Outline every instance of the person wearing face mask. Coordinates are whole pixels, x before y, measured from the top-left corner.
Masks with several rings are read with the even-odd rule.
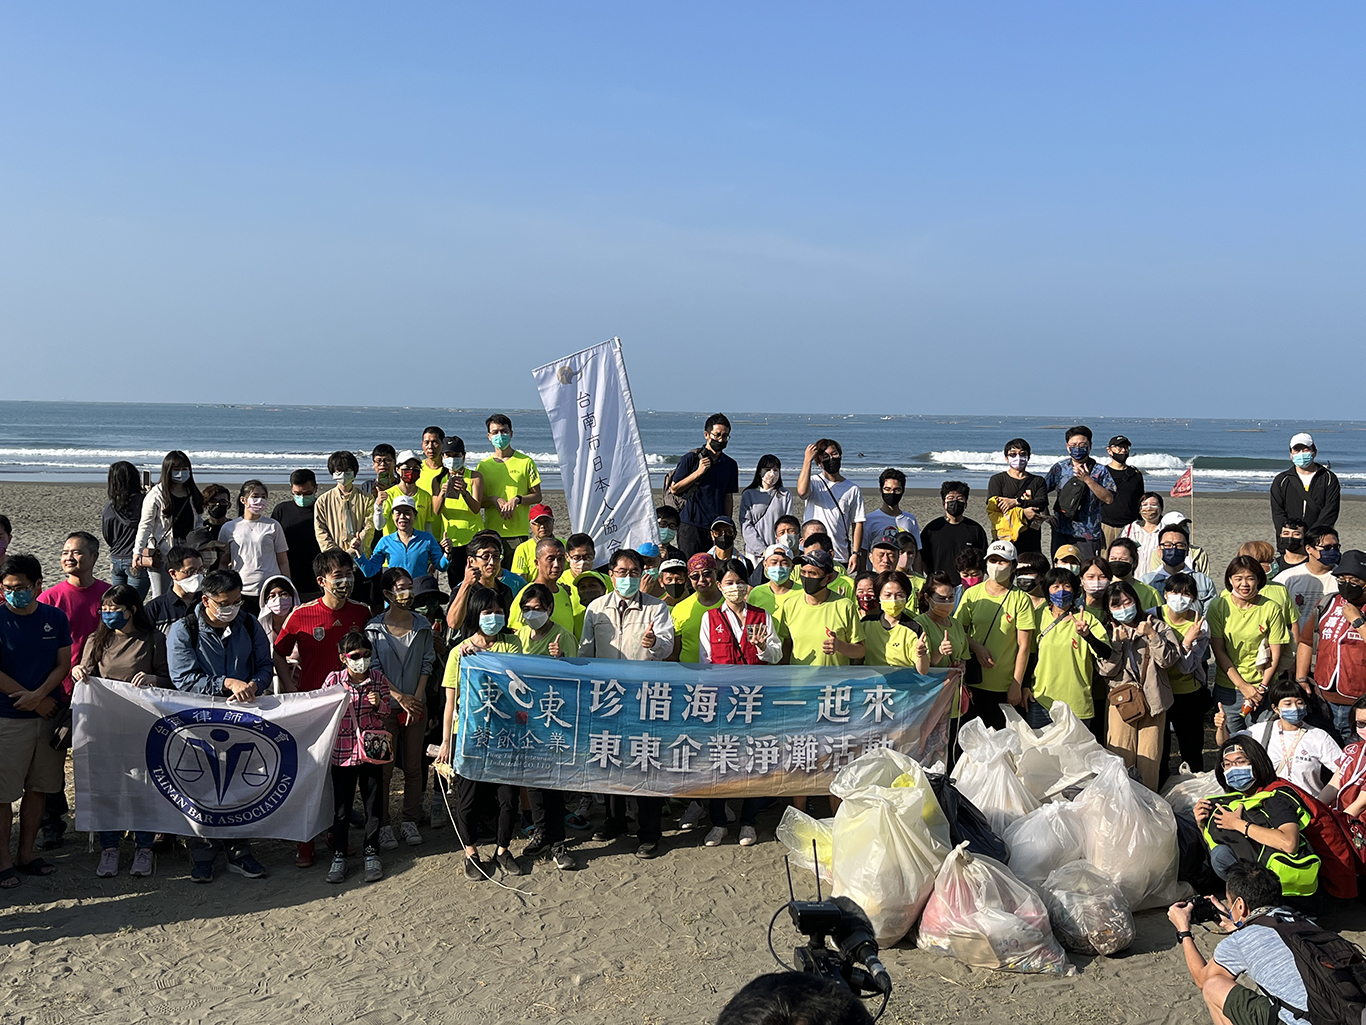
[[[1144,493],[1144,478],[1141,471],[1129,465],[1131,446],[1129,439],[1123,435],[1116,435],[1110,439],[1107,449],[1108,459],[1107,468],[1115,485],[1114,501],[1101,508],[1101,523],[1106,546],[1112,544],[1132,522],[1139,518],[1141,498]]]
[[[161,562],[172,546],[180,543],[193,530],[202,525],[205,506],[204,497],[196,486],[189,457],[183,451],[173,450],[163,460],[159,481],[144,496],[134,544],[134,568],[146,570],[150,575],[150,592],[154,598],[170,587]]]
[[[1157,591],[1133,575],[1139,564],[1139,549],[1137,543],[1127,537],[1118,537],[1109,547],[1105,555],[1111,576],[1114,581],[1127,581],[1134,589],[1139,598],[1141,611],[1147,611],[1162,607],[1162,598]]]
[[[1022,689],[1027,722],[1037,730],[1051,724],[1050,708],[1060,700],[1068,705],[1077,718],[1089,727],[1095,713],[1091,684],[1096,660],[1108,657],[1111,649],[1104,625],[1093,613],[1085,610],[1080,579],[1069,570],[1054,567],[1045,574],[1042,585],[1048,597],[1049,608],[1038,613],[1037,657],[1031,686]]]
[[[1054,464],[1045,478],[1047,491],[1057,493],[1054,509],[1055,517],[1051,540],[1053,551],[1064,545],[1075,545],[1083,557],[1095,556],[1105,545],[1106,541],[1102,526],[1102,508],[1115,502],[1116,485],[1109,469],[1090,457],[1092,433],[1088,426],[1079,425],[1066,430],[1065,437],[1068,456]]]
[[[353,543],[361,552],[370,553],[375,532],[371,519],[374,501],[367,497],[355,480],[360,466],[354,453],[340,449],[328,457],[327,470],[335,486],[319,496],[313,506],[315,541],[320,551],[344,550]]]
[[[1079,549],[1072,545],[1065,545],[1058,548],[1054,553],[1054,567],[1080,575],[1082,557]]]
[[[468,555],[467,547],[474,535],[483,529],[482,507],[484,491],[484,480],[482,474],[466,467],[467,454],[464,440],[456,436],[445,438],[442,466],[445,475],[434,479],[437,492],[433,499],[438,537],[449,539],[447,577],[449,585],[455,588],[464,577]],[[547,510],[547,506],[537,505],[531,511],[533,521],[538,510]],[[534,521],[530,526],[533,536],[538,532]],[[553,536],[553,517],[549,528]]]
[[[1024,438],[1014,438],[1003,446],[1008,469],[993,474],[988,483],[987,498],[989,518],[993,511],[1003,520],[1017,524],[1012,538],[998,530],[996,520],[992,521],[995,538],[1011,540],[1019,554],[1042,551],[1041,527],[1048,520],[1048,503],[1046,482],[1043,477],[1027,471],[1032,449]]]
[[[1143,698],[1138,708],[1128,707],[1127,714],[1111,700],[1108,704],[1107,748],[1123,759],[1127,768],[1137,767],[1144,785],[1155,792],[1159,787],[1168,711],[1174,703],[1168,672],[1180,662],[1183,644],[1171,627],[1159,616],[1146,614],[1131,583],[1119,580],[1109,586],[1103,596],[1101,618],[1108,628],[1112,647],[1109,655],[1096,661],[1096,673],[1109,683],[1109,694],[1113,699],[1124,695],[1126,686],[1137,688]]]
[[[966,482],[946,481],[941,486],[941,498],[945,512],[944,516],[936,518],[924,526],[921,535],[921,555],[925,573],[929,575],[937,571],[946,573],[957,587],[961,582],[955,563],[957,555],[964,549],[969,547],[983,553],[988,545],[986,533],[980,524],[965,515],[970,489]]]
[[[659,596],[671,610],[691,592],[687,576],[687,563],[680,559],[669,559],[661,562],[660,585],[664,593]]]
[[[1268,577],[1274,579],[1279,573],[1304,563],[1309,559],[1304,549],[1304,541],[1309,525],[1302,520],[1290,517],[1282,524],[1275,551],[1275,556],[1268,570]]]
[[[1338,535],[1334,529],[1315,527],[1306,532],[1305,543],[1306,561],[1277,575],[1275,582],[1284,586],[1302,615],[1318,607],[1326,595],[1335,594],[1338,589],[1337,579],[1332,572],[1341,560],[1341,547]]]
[[[606,576],[594,570],[596,555],[595,545],[590,535],[581,532],[569,535],[565,542],[566,556],[566,568],[559,582],[568,587],[574,611],[574,631],[576,635],[581,635],[586,603],[580,600],[578,584],[581,578],[598,581],[605,590],[610,589]]]
[[[116,585],[104,593],[100,610],[101,624],[86,646],[81,663],[71,671],[78,686],[91,677],[125,682],[138,687],[171,688],[165,638],[147,618],[138,590],[126,585]],[[124,833],[120,831],[105,831],[100,834],[101,856],[95,875],[105,878],[116,876],[118,870],[119,848]],[[136,877],[151,876],[154,868],[153,842],[155,833],[138,829],[135,833],[135,851],[131,874]]]
[[[857,568],[859,554],[862,550],[866,516],[862,490],[841,474],[842,448],[834,439],[820,439],[807,447],[797,484],[797,493],[806,502],[806,516],[820,522],[825,532],[832,540],[835,563],[852,571]],[[813,463],[820,468],[813,476]]]
[[[502,414],[495,414],[485,419],[488,438],[493,447],[493,453],[479,463],[478,469],[483,479],[483,496],[482,501],[485,529],[495,531],[503,538],[505,548],[504,559],[509,562],[515,547],[530,536],[528,509],[542,501],[540,473],[532,457],[513,448],[513,428],[510,418]]]
[[[564,629],[573,634],[575,622],[575,612],[570,588],[560,582],[565,573],[566,557],[564,546],[555,537],[546,537],[538,540],[533,567],[533,582],[542,585],[554,598],[550,617]],[[509,626],[520,635],[523,625],[523,600],[527,592],[524,588],[513,598]],[[577,634],[575,641],[572,651],[577,649]]]
[[[178,690],[225,698],[230,702],[250,702],[271,687],[273,666],[270,641],[253,616],[243,614],[242,579],[234,570],[217,570],[205,576],[200,603],[192,613],[174,625],[167,638],[167,660],[172,682]],[[265,868],[254,858],[250,841],[241,839],[219,841],[203,837],[187,838],[192,861],[191,880],[199,884],[213,881],[216,852],[220,846],[226,847],[229,870],[252,879],[267,875]]]
[[[577,655],[579,642],[573,631],[551,617],[556,604],[555,597],[547,585],[536,582],[529,585],[518,597],[520,612],[520,623],[515,629],[525,654],[547,656],[552,658],[573,657]]]
[[[1274,534],[1280,535],[1283,524],[1290,518],[1301,520],[1315,527],[1334,528],[1340,515],[1341,487],[1338,477],[1327,467],[1317,462],[1317,449],[1310,433],[1294,434],[1289,443],[1291,466],[1276,476],[1269,488],[1271,511]]]
[[[850,599],[839,597],[830,588],[836,577],[835,564],[829,552],[816,546],[805,553],[799,571],[799,579],[802,591],[779,604],[775,616],[776,629],[784,636],[790,665],[849,665],[851,661],[864,657],[863,624],[856,604]]]
[[[233,497],[228,488],[215,482],[204,486],[201,492],[204,504],[202,524],[202,529],[207,531],[211,537],[216,539],[220,529],[232,516]],[[191,543],[189,539],[200,531],[197,529],[186,536],[184,543]]]
[[[1207,612],[1212,648],[1219,669],[1213,695],[1222,708],[1215,723],[1232,735],[1241,732],[1245,726],[1245,717],[1262,704],[1262,698],[1276,674],[1282,648],[1291,639],[1280,606],[1258,593],[1266,579],[1260,564],[1247,556],[1237,556],[1230,562],[1225,575],[1227,597],[1210,603]]]
[[[1320,799],[1352,819],[1359,819],[1366,811],[1366,695],[1356,699],[1350,706],[1348,742],[1344,748],[1333,776],[1320,794]]]
[[[986,577],[986,570],[985,559],[982,551],[975,548],[969,547],[959,552],[955,558],[954,565],[959,577],[960,583],[956,591],[956,601],[960,599],[966,590],[981,583]]]
[[[389,686],[390,711],[382,727],[393,735],[396,755],[403,767],[404,793],[400,831],[403,841],[412,847],[423,843],[418,824],[422,809],[424,740],[427,731],[426,702],[428,679],[435,665],[435,644],[430,621],[412,610],[414,602],[414,579],[404,569],[390,568],[381,576],[380,586],[387,604],[385,612],[369,621],[364,628],[378,666]],[[399,846],[390,817],[389,795],[395,762],[383,766],[379,803],[379,849],[393,849]]]
[[[1166,583],[1173,574],[1185,573],[1195,580],[1197,585],[1199,610],[1206,615],[1217,593],[1214,582],[1207,574],[1195,568],[1187,525],[1183,523],[1174,523],[1161,528],[1159,535],[1160,564],[1158,569],[1143,576],[1140,580],[1164,597]]]
[[[665,483],[670,500],[681,503],[679,508],[680,522],[677,544],[685,558],[707,550],[709,528],[718,516],[733,516],[735,495],[739,490],[738,463],[724,452],[731,434],[731,424],[725,415],[717,413],[708,417],[704,425],[704,445],[684,454]]]
[[[699,553],[688,560],[687,571],[693,593],[679,601],[671,610],[674,636],[674,649],[671,660],[687,663],[697,663],[700,657],[700,634],[706,613],[720,606],[724,600],[719,587],[717,559],[707,553]]]
[[[1164,747],[1160,769],[1160,783],[1167,779],[1173,733],[1179,746],[1181,758],[1196,773],[1203,772],[1204,758],[1205,714],[1210,704],[1206,665],[1209,643],[1208,622],[1198,612],[1195,580],[1186,574],[1175,574],[1168,583],[1165,599],[1159,609],[1163,620],[1176,636],[1180,649],[1177,662],[1168,668],[1168,682],[1173,696],[1168,718],[1172,728],[1164,733]]]
[[[1139,497],[1138,517],[1124,528],[1120,536],[1134,542],[1139,547],[1134,572],[1137,577],[1150,572],[1161,562],[1158,547],[1161,523],[1164,513],[1164,497],[1157,492],[1146,492]]]
[[[420,447],[423,457],[418,480],[419,486],[432,496],[434,512],[440,509],[438,504],[442,491],[442,482],[446,476],[443,458],[446,438],[444,430],[438,426],[427,426],[422,433]]]
[[[808,534],[801,542],[802,555],[797,560],[818,549],[830,554],[833,561],[833,541],[818,528],[816,532]],[[836,562],[834,579],[828,586],[830,591],[836,596],[853,599],[854,595],[854,579]]]
[[[317,541],[315,523],[315,504],[318,497],[317,479],[313,471],[305,468],[293,471],[290,476],[291,493],[289,499],[278,503],[271,509],[269,516],[280,524],[288,550],[297,565],[308,566],[321,549]],[[319,596],[311,581],[306,581],[297,589],[304,600],[310,600]]]
[[[751,484],[741,493],[738,516],[746,559],[752,565],[756,565],[762,560],[762,552],[775,541],[778,517],[791,515],[794,503],[791,491],[782,486],[781,462],[775,455],[767,454],[760,458]]]
[[[915,619],[911,582],[903,572],[892,570],[878,575],[874,581],[875,606],[862,617],[865,649],[864,665],[910,667],[923,674],[929,670],[930,652],[924,629]]]
[[[742,555],[737,547],[736,523],[728,516],[720,516],[711,525],[712,546],[707,552],[720,564],[737,559],[749,565],[749,561]],[[752,574],[752,565],[749,570]]]
[[[398,480],[396,469],[397,455],[395,448],[387,443],[380,443],[373,447],[371,454],[372,467],[374,478],[356,482],[356,487],[373,502],[376,492],[386,490],[394,486]]]
[[[920,611],[915,620],[923,632],[932,667],[962,666],[970,654],[967,636],[960,622],[953,618],[955,589],[945,573],[936,571],[929,576],[920,596]]]
[[[145,569],[135,569],[133,565],[137,532],[144,496],[138,471],[132,463],[120,460],[110,464],[107,481],[107,501],[102,516],[102,536],[108,546],[111,565],[110,584],[128,584],[138,589],[145,597],[150,587],[150,579]]]
[[[686,561],[686,557],[678,544],[680,525],[679,513],[677,509],[666,505],[662,505],[656,508],[656,522],[660,538],[662,561],[675,560]]]
[[[1342,751],[1335,739],[1324,730],[1308,726],[1306,720],[1308,708],[1305,695],[1293,680],[1276,680],[1267,690],[1265,702],[1272,714],[1263,721],[1249,726],[1234,736],[1250,736],[1257,740],[1269,757],[1278,777],[1292,783],[1305,793],[1317,795],[1323,790],[1325,780],[1331,778],[1341,758]]]
[[[1098,556],[1083,559],[1078,574],[1082,584],[1085,607],[1104,622],[1107,612],[1104,600],[1104,595],[1111,582],[1112,574],[1107,560]]]
[[[1356,740],[1352,719],[1355,706],[1366,693],[1366,643],[1363,639],[1366,615],[1366,552],[1351,550],[1345,553],[1333,571],[1338,591],[1324,596],[1316,606],[1301,617],[1295,678],[1300,687],[1316,691],[1328,702],[1337,734],[1344,741]]]
[[[287,542],[281,523],[266,515],[268,491],[263,482],[254,479],[244,482],[238,494],[240,516],[224,524],[219,533],[219,541],[228,544],[231,568],[243,578],[246,610],[253,616],[259,613],[260,587],[266,578],[276,575],[290,576]]]
[[[979,717],[991,729],[1004,729],[1005,719],[1001,704],[1021,705],[1034,632],[1037,628],[1037,617],[1028,595],[1010,586],[1019,553],[1009,541],[997,540],[988,547],[986,561],[987,579],[964,590],[954,616],[964,629],[972,657],[965,674],[972,696],[969,717]]]
[[[273,645],[292,611],[301,604],[300,597],[290,578],[277,575],[266,580],[261,589],[262,607],[257,619]],[[281,690],[289,689],[282,685]]]
[[[390,711],[390,683],[376,663],[370,641],[362,630],[350,630],[342,639],[337,649],[342,667],[328,673],[321,687],[341,687],[347,691],[346,709],[342,714],[331,758],[331,773],[334,815],[329,835],[333,857],[325,881],[334,884],[343,883],[347,870],[348,833],[354,800],[358,789],[364,818],[364,879],[367,883],[379,881],[383,876],[379,841],[383,769],[390,767],[367,761],[361,755],[361,733],[385,730]]]
[[[168,554],[165,563],[172,586],[160,596],[147,602],[145,606],[146,613],[154,625],[164,636],[169,634],[171,627],[191,611],[199,602],[200,591],[205,574],[199,551],[191,546],[174,546]]]
[[[537,547],[540,541],[547,538],[555,538],[555,523],[553,511],[548,505],[538,504],[529,510],[529,519],[531,535],[529,539],[518,545],[513,554],[511,565],[511,572],[529,581],[536,576]]]
[[[861,617],[865,617],[877,607],[878,600],[876,594],[875,582],[877,574],[863,570],[855,576],[854,592],[853,596]]]
[[[887,536],[895,537],[904,531],[913,537],[915,545],[919,546],[921,533],[918,521],[914,514],[904,510],[902,506],[906,485],[905,473],[897,469],[888,467],[879,475],[881,505],[866,514],[861,546],[866,558],[871,558],[872,543]]]
[[[422,460],[411,450],[403,450],[397,454],[397,483],[386,490],[375,492],[372,520],[375,531],[382,536],[397,533],[397,526],[392,516],[393,504],[398,498],[405,497],[412,500],[415,511],[413,529],[432,533],[435,517],[433,513],[431,495],[418,485]]]
[[[801,589],[794,573],[794,561],[789,548],[785,545],[776,543],[764,550],[761,566],[765,582],[749,591],[748,602],[772,614],[776,613],[777,607],[795,593],[800,593]]]

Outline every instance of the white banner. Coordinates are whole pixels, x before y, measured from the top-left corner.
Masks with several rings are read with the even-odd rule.
[[[533,374],[551,426],[565,488],[571,529],[593,536],[600,564],[619,547],[633,548],[648,541],[659,542],[645,454],[640,439],[619,337],[533,370]]]
[[[259,696],[253,703],[237,703],[169,689],[139,688],[120,682],[90,678],[76,686],[73,699],[73,748],[76,828],[83,831],[138,829],[169,834],[310,841],[332,822],[330,760],[347,693],[342,687],[307,693]]]

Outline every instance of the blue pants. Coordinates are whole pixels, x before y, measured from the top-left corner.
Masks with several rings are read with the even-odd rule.
[[[1210,852],[1210,864],[1216,876],[1222,880],[1226,879],[1228,871],[1237,864],[1239,860],[1231,848],[1226,845],[1221,844],[1214,847]]]
[[[111,586],[122,584],[126,584],[133,587],[144,600],[151,585],[151,577],[145,569],[140,569],[134,572],[131,559],[111,558],[111,567],[110,582]]]
[[[1042,729],[1052,725],[1051,717],[1048,709],[1037,701],[1032,701],[1027,709],[1025,717],[1027,723],[1034,729]],[[1080,719],[1081,723],[1089,729],[1093,718]]]

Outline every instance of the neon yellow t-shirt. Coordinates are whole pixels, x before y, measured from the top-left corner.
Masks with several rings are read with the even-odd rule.
[[[806,594],[802,592],[790,600],[781,603],[774,617],[792,640],[792,665],[849,665],[849,659],[840,653],[826,654],[821,650],[828,628],[838,638],[848,643],[863,643],[864,630],[857,605],[850,599],[831,596],[819,605],[813,605],[806,601]]]
[[[578,648],[578,640],[572,631],[566,629],[559,623],[552,619],[545,635],[539,639],[533,638],[531,629],[523,624],[515,630],[522,647],[522,653],[529,655],[549,656],[549,646],[554,638],[559,638],[561,656],[572,657],[576,656]]]
[[[961,623],[952,617],[948,621],[947,631],[941,629],[934,621],[929,612],[916,615],[915,620],[924,630],[929,650],[931,667],[947,667],[955,662],[965,660],[970,654],[966,634]],[[942,655],[938,650],[947,632],[953,649],[950,655]]]
[[[670,610],[675,629],[675,633],[681,643],[679,661],[683,663],[698,663],[700,659],[700,630],[706,612],[723,604],[724,599],[719,595],[715,604],[709,606],[702,603],[698,595],[694,593],[686,597]]]
[[[444,466],[439,466],[434,469],[427,466],[425,460],[420,465],[418,481],[418,486],[431,496],[435,497],[435,481],[437,476],[443,473]]]
[[[1038,638],[1038,656],[1033,685],[1033,698],[1049,709],[1055,701],[1065,702],[1079,719],[1091,719],[1095,713],[1091,690],[1091,680],[1095,657],[1093,649],[1076,630],[1074,616],[1079,615],[1089,624],[1091,635],[1101,642],[1108,644],[1109,638],[1100,621],[1093,613],[1086,611],[1054,620],[1050,611],[1041,608]]]
[[[995,663],[990,667],[983,666],[981,688],[994,693],[1006,693],[1014,681],[1015,662],[1019,648],[1018,630],[1033,631],[1037,629],[1035,613],[1028,595],[1016,588],[1010,588],[1004,595],[992,596],[986,592],[986,582],[969,587],[963,594],[953,618],[962,625],[967,636],[986,647]]]
[[[1168,677],[1171,690],[1174,695],[1182,695],[1194,693],[1203,685],[1197,680],[1193,673],[1182,673],[1174,666],[1167,670]],[[1193,619],[1184,623],[1178,623],[1174,621],[1174,614],[1164,603],[1161,607],[1164,620],[1176,634],[1178,641],[1182,640]]]
[[[800,586],[791,587],[781,595],[775,592],[769,582],[765,584],[752,588],[747,599],[748,603],[763,609],[772,615],[776,615],[777,607],[803,592]]]
[[[1290,638],[1282,608],[1271,598],[1260,594],[1247,609],[1237,607],[1230,597],[1221,596],[1210,604],[1207,617],[1211,640],[1221,639],[1226,653],[1244,682],[1255,685],[1260,683],[1262,672],[1256,668],[1258,650],[1263,639],[1269,644],[1287,644]],[[1216,686],[1236,689],[1224,669],[1219,668],[1216,678]]]
[[[921,635],[903,622],[897,620],[889,631],[880,616],[875,620],[863,620],[863,639],[866,651],[864,665],[914,668],[916,650],[921,641]]]
[[[574,626],[575,616],[571,589],[561,584],[554,593],[554,608],[551,614],[551,620],[577,636]],[[513,629],[520,632],[525,625],[522,607],[522,601],[526,593],[525,588],[514,598],[508,620],[508,625]],[[535,580],[534,573],[530,579]]]
[[[502,499],[509,500],[518,495],[525,495],[542,482],[535,462],[529,457],[515,450],[505,462],[491,456],[479,462],[478,469],[483,478],[485,499]],[[496,506],[483,508],[484,527],[498,532],[503,537],[529,536],[529,505],[524,502],[515,509],[511,518],[505,520]]]
[[[457,713],[460,682],[460,656],[458,652],[459,643],[452,644],[442,681],[442,687],[457,691]],[[495,641],[485,650],[494,653],[502,653],[519,654],[523,652],[520,640],[514,635],[501,634],[499,640]]]
[[[416,514],[413,531],[424,530],[439,536],[433,529],[434,520],[430,493],[419,487],[412,497],[416,507]],[[392,516],[392,503],[402,492],[398,484],[385,491],[384,511],[385,519],[382,535],[388,535],[398,532]]]
[[[484,529],[482,511],[471,510],[463,497],[446,497],[438,517],[444,536],[450,539],[453,545],[460,546],[466,545],[478,531]],[[467,469],[462,472],[468,488],[473,478],[473,472]],[[533,571],[531,574],[520,574],[526,579],[532,579],[535,575]]]

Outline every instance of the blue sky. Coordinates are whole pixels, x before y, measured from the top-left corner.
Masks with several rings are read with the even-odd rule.
[[[622,336],[638,404],[649,408],[1063,414],[1069,409],[1135,416],[1360,416],[1358,395],[1332,389],[1333,366],[1361,369],[1366,320],[1366,93],[1359,50],[1366,14],[1355,4],[708,4],[96,5],[0,5],[0,397],[534,406],[530,368],[613,335]]]

